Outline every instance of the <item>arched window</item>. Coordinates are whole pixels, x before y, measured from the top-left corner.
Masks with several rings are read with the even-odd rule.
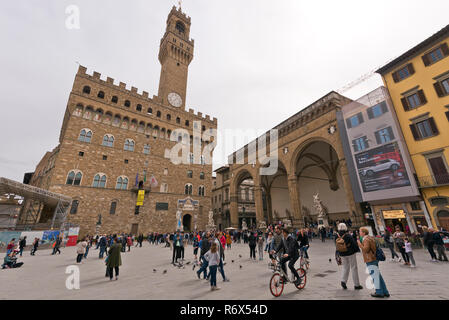
[[[125,141],[124,150],[127,151],[134,151],[135,142],[131,139],[126,139]]]
[[[177,29],[179,33],[183,33],[185,32],[185,28],[184,24],[180,21],[177,21],[176,24],[175,29],[176,27],[176,31]]]
[[[130,107],[131,105],[130,101],[129,100],[125,100],[124,105],[126,107]]]
[[[194,154],[193,153],[189,153],[189,160],[190,164],[193,164],[194,162]]]
[[[117,179],[116,188],[117,189],[123,190],[127,190],[128,185],[128,181],[129,181],[127,177],[123,176],[122,176]]]
[[[117,96],[113,96],[111,100],[112,103],[118,103],[118,97]]]
[[[136,111],[141,112],[142,110],[142,105],[141,104],[137,104],[136,109]]]
[[[204,186],[200,186],[198,190],[198,195],[201,196],[205,196],[205,188]]]
[[[189,124],[189,120],[185,120],[185,126],[187,126],[188,128]]]
[[[167,113],[166,118],[169,122],[171,120],[171,116],[172,115],[168,114]]]
[[[180,124],[181,120],[178,116],[176,119],[176,123]]]
[[[90,94],[91,90],[92,89],[88,86],[84,86],[83,89],[83,93],[88,94]]]
[[[103,91],[99,91],[97,97],[98,95],[98,98],[104,99],[105,94],[104,93]]]
[[[159,111],[157,111],[157,117],[161,118],[159,117],[161,117],[161,112]]]
[[[149,153],[150,155],[150,145],[146,144],[145,143],[143,153],[148,155]]]
[[[151,107],[147,109],[147,113],[150,114],[152,114],[152,108]]]
[[[108,134],[106,134],[103,139],[103,141],[102,145],[105,146],[109,147],[113,147],[114,139],[114,137],[112,135]]]
[[[187,173],[187,177],[189,178],[193,178],[193,171],[192,170],[188,170]]]
[[[170,141],[171,135],[172,130],[171,132],[171,130],[167,130],[167,137]]]
[[[89,129],[82,129],[79,136],[79,141],[82,142],[90,143],[91,141],[92,135],[92,131]]]
[[[204,181],[205,176],[204,172],[201,172],[200,175],[200,179],[203,179]]]
[[[93,185],[93,187],[101,188],[105,188],[107,179],[105,174],[96,174],[94,178]]]
[[[82,173],[79,171],[73,170],[71,171],[70,171],[67,177],[66,184],[69,185],[76,185],[76,186],[80,185],[82,177]]]
[[[188,195],[192,195],[192,190],[193,188],[192,184],[186,184],[185,187],[185,194]]]

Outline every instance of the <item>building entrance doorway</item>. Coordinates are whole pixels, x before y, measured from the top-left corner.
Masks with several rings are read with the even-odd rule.
[[[191,230],[191,218],[192,218],[190,214],[185,214],[183,217],[182,224],[183,222],[183,228],[184,232],[190,232]]]
[[[131,234],[133,235],[137,235],[138,233],[138,224],[132,224],[131,229]]]
[[[449,229],[449,211],[445,210],[442,210],[437,213],[439,214],[437,214],[440,225],[440,227],[444,228],[447,232]]]
[[[405,233],[409,230],[407,226],[408,226],[407,221],[405,218],[402,218],[398,219],[384,219],[386,228],[388,230],[393,234],[395,232],[395,228],[397,225],[399,226],[401,231]]]

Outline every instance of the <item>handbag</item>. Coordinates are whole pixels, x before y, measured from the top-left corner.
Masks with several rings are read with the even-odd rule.
[[[375,254],[376,256],[376,260],[381,261],[385,261],[386,259],[385,255],[383,251],[380,247],[378,243],[376,241],[376,250]]]

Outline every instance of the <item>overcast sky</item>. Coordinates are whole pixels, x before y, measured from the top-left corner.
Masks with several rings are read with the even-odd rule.
[[[234,128],[241,129],[267,130],[331,91],[339,89],[360,76],[396,57],[441,29],[448,24],[449,0],[435,0],[430,4],[421,0],[332,1],[269,0],[184,0],[181,7],[192,19],[191,38],[195,39],[195,55],[189,69],[187,107],[218,118],[219,130]],[[0,13],[0,69],[2,73],[0,80],[0,176],[22,181],[24,172],[32,172],[44,153],[56,147],[68,98],[79,63],[87,67],[90,74],[94,71],[126,83],[152,95],[157,93],[160,70],[158,55],[159,44],[164,32],[167,15],[177,0],[87,0],[83,1],[43,0],[39,1],[21,0],[17,1],[2,1]],[[80,11],[80,29],[66,29],[66,9],[69,5],[77,5]],[[377,75],[366,84],[344,94],[355,99],[382,84]],[[218,142],[214,162],[225,164],[228,151]]]

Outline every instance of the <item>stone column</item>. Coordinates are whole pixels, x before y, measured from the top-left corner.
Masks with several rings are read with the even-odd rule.
[[[301,210],[300,198],[299,193],[298,182],[298,178],[294,175],[289,175],[288,178],[288,184],[290,204],[291,208],[293,212],[293,219],[292,224],[294,228],[303,228],[304,226],[304,222]]]
[[[429,228],[432,227],[434,227],[431,219],[427,209],[426,203],[424,201],[420,201],[420,205],[422,209],[427,223]]]
[[[402,207],[404,211],[405,216],[410,229],[410,232],[413,233],[417,232],[417,230],[415,230],[415,227],[411,220],[410,216],[409,214],[405,203],[402,203]]]
[[[235,228],[237,228],[239,227],[238,210],[238,194],[230,194],[230,210],[231,226]]]
[[[262,187],[259,185],[255,185],[254,188],[254,195],[256,214],[256,226],[258,227],[260,222],[264,220],[263,202],[262,191]]]

